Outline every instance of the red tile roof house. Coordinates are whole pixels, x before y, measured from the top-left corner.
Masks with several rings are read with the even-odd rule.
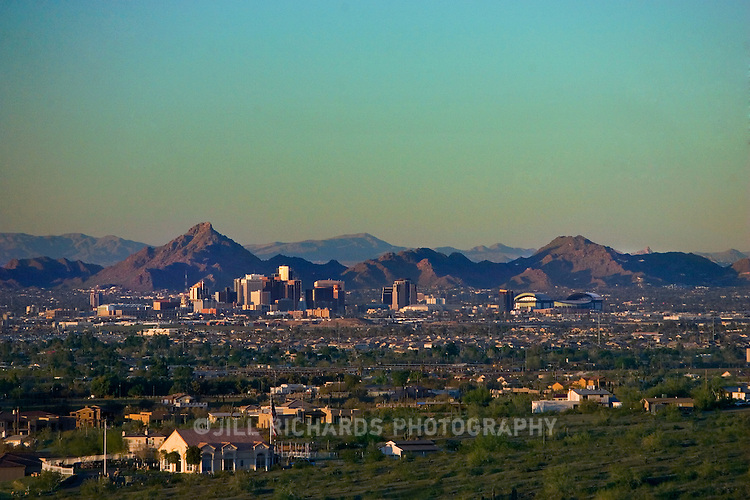
[[[259,434],[250,432],[246,429],[239,429],[245,432],[234,435],[225,435],[220,433],[220,429],[212,429],[205,433],[199,433],[192,429],[177,429],[159,446],[161,470],[172,472],[203,473],[210,473],[222,470],[249,470],[268,469],[273,463],[272,456],[269,445],[261,439]],[[198,465],[188,464],[186,460],[187,449],[192,446],[197,446],[201,451],[201,459]],[[165,454],[177,452],[179,459],[176,463],[170,463]]]

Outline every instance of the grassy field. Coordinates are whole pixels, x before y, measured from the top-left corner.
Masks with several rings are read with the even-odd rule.
[[[380,457],[373,442],[360,451],[342,452],[342,459],[315,465],[295,466],[290,469],[206,476],[154,474],[143,478],[143,484],[120,488],[91,481],[73,489],[58,489],[54,496],[65,498],[272,498],[559,498],[631,499],[641,498],[750,498],[750,411],[723,411],[686,415],[669,411],[656,416],[629,410],[602,410],[586,413],[558,414],[552,436],[486,436],[456,440],[437,440],[444,451],[425,457],[397,460]],[[7,495],[13,487],[9,485],[1,490]]]

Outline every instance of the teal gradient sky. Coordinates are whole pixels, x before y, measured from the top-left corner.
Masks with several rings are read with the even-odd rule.
[[[350,1],[346,2],[270,1],[3,1],[0,11],[0,232],[110,234],[160,245],[203,220],[242,244],[322,238],[366,231],[397,245],[469,247],[500,242],[514,246],[539,247],[559,235],[580,235],[629,252],[649,245],[656,251],[750,250],[750,91],[750,1],[512,1]]]

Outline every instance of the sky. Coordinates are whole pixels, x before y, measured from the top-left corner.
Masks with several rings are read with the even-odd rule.
[[[501,242],[511,246],[540,247],[559,235],[579,235],[622,250],[691,251],[750,250],[750,2],[744,1],[374,1],[34,1],[0,0],[0,232],[112,234],[158,246],[204,221],[241,244],[326,238],[365,231],[396,245],[467,248]]]

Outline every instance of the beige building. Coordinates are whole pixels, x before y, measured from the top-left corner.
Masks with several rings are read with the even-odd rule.
[[[96,428],[104,426],[100,407],[95,405],[91,405],[70,413],[70,417],[75,417],[76,423],[76,428],[82,428],[91,427]]]
[[[141,411],[137,413],[131,413],[125,415],[125,419],[133,421],[138,421],[142,423],[146,426],[152,425],[156,425],[162,423],[170,414],[165,410],[155,410],[153,411]]]
[[[163,444],[167,437],[158,433],[151,433],[147,430],[142,434],[127,434],[124,430],[122,436],[123,442],[128,446],[128,451],[132,453],[135,452],[152,449],[154,450],[159,448]]]
[[[34,456],[5,453],[0,456],[0,482],[17,480],[29,475],[41,472],[42,469],[41,460]]]
[[[668,406],[673,406],[685,411],[692,411],[694,407],[694,399],[690,398],[681,398],[676,397],[672,398],[646,398],[642,400],[644,410],[653,413],[655,413]]]
[[[273,458],[269,445],[262,440],[259,434],[250,432],[246,429],[239,429],[239,432],[231,432],[227,434],[227,430],[208,430],[204,434],[192,429],[176,429],[159,447],[161,470],[172,472],[201,473],[210,473],[222,470],[252,470],[267,469],[273,464]],[[200,462],[196,465],[188,464],[186,458],[187,449],[192,446],[199,448],[201,452]],[[176,463],[169,460],[169,454],[175,452],[179,458]]]

